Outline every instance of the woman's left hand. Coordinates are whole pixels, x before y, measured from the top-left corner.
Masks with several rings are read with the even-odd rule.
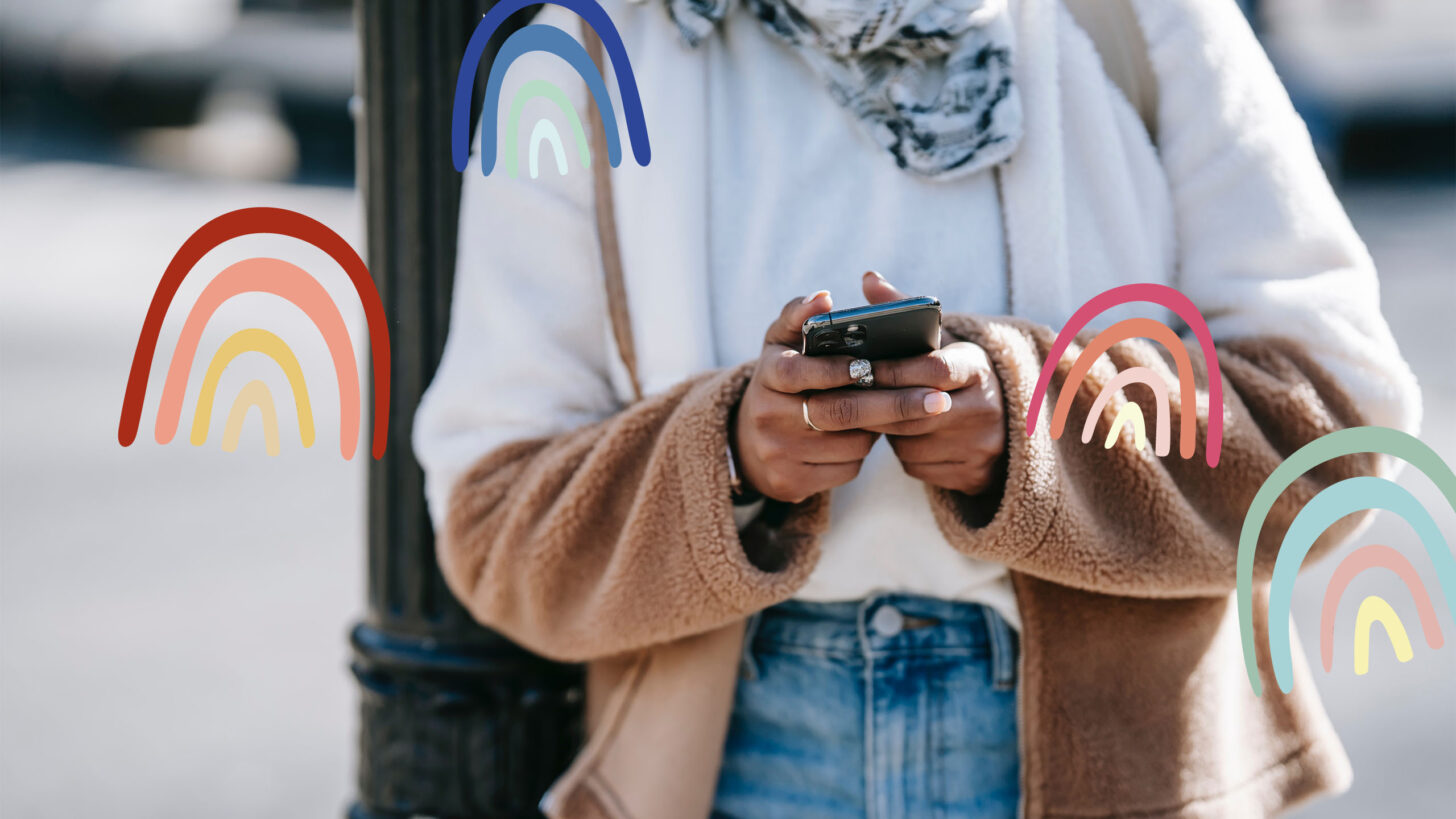
[[[991,487],[1006,441],[1003,405],[999,380],[983,348],[967,341],[949,341],[943,337],[943,348],[926,355],[874,362],[873,371],[876,388],[933,387],[950,394],[952,408],[934,417],[869,428],[873,432],[885,434],[907,474],[941,488],[976,495]],[[868,302],[875,304],[907,297],[874,272],[865,275],[862,284]]]

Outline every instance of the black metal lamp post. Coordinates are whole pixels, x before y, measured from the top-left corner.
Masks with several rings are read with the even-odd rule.
[[[360,39],[358,157],[366,213],[368,262],[390,319],[393,373],[388,452],[371,466],[368,485],[368,596],[366,617],[352,632],[353,671],[360,684],[361,704],[357,799],[349,811],[351,819],[400,819],[417,815],[446,819],[498,819],[538,816],[535,803],[580,745],[581,671],[541,660],[475,623],[449,594],[438,571],[420,471],[409,443],[414,409],[439,360],[446,335],[455,260],[460,177],[451,164],[448,139],[454,82],[466,41],[493,0],[357,0],[356,15]],[[526,21],[517,19],[497,39]]]

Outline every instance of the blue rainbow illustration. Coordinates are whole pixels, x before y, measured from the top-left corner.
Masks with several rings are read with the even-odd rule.
[[[596,103],[607,140],[609,165],[616,168],[621,162],[621,146],[614,107],[604,81],[584,47],[563,30],[548,25],[534,24],[525,26],[508,37],[491,65],[483,105],[481,157],[482,174],[489,175],[496,164],[497,116],[501,86],[507,69],[518,57],[537,50],[555,54],[572,66],[586,83]],[[620,35],[604,9],[593,0],[546,0],[577,13],[599,36],[616,74],[633,155],[640,166],[648,165],[651,155],[643,109],[630,62]],[[475,74],[488,41],[509,15],[526,6],[541,4],[541,0],[501,0],[486,13],[469,40],[458,74],[452,113],[451,138],[452,161],[456,170],[463,172],[468,162],[470,131],[470,103]]]
[[[513,100],[507,117],[504,150],[506,157],[508,175],[514,178],[518,175],[518,155],[516,142],[520,119],[525,105],[531,98],[542,97],[554,103],[568,121],[576,140],[579,156],[583,167],[590,167],[590,156],[586,137],[580,120],[565,93],[558,87],[546,80],[534,79],[523,84]],[[530,166],[532,179],[538,176],[540,139],[544,138],[549,141],[555,155],[559,172],[565,174],[567,170],[565,151],[560,134],[550,119],[544,118],[537,121],[530,138],[531,156]]]
[[[1281,542],[1272,573],[1267,623],[1271,661],[1280,690],[1290,692],[1292,685],[1292,663],[1288,622],[1293,586],[1299,569],[1315,540],[1325,529],[1346,515],[1372,509],[1385,509],[1397,513],[1413,527],[1429,555],[1452,616],[1456,619],[1456,560],[1433,518],[1408,491],[1391,480],[1367,476],[1345,479],[1321,491],[1298,512]],[[1414,436],[1391,428],[1367,426],[1341,430],[1319,438],[1298,450],[1275,469],[1256,494],[1246,516],[1239,540],[1236,573],[1236,589],[1244,662],[1254,694],[1263,695],[1255,650],[1253,614],[1253,568],[1260,531],[1277,497],[1304,473],[1334,458],[1359,453],[1380,453],[1404,460],[1428,475],[1451,507],[1456,510],[1456,473],[1430,448]]]
[[[551,147],[559,175],[566,175],[568,168],[564,147],[558,130],[549,118],[541,118],[534,126],[530,137],[529,162],[529,174],[532,179],[539,178],[539,160],[540,148],[543,142]],[[589,167],[589,153],[583,151],[581,156],[583,167]]]

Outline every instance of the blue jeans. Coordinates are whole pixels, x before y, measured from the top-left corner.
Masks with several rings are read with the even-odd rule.
[[[748,623],[742,678],[738,684],[714,806],[714,819],[786,819],[860,816],[881,819],[944,817],[1014,817],[1019,805],[1019,762],[1016,719],[1017,635],[995,611],[982,605],[903,595],[885,595],[856,602],[814,603],[791,601],[766,610]]]

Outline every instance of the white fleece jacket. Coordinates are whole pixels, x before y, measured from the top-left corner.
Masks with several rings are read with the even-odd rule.
[[[1215,340],[1273,334],[1297,338],[1360,404],[1368,423],[1415,431],[1419,421],[1419,391],[1381,315],[1375,270],[1314,157],[1308,134],[1233,0],[1131,0],[1145,35],[1159,90],[1156,149],[1126,99],[1107,80],[1092,44],[1057,0],[1013,0],[1018,42],[1015,74],[1025,106],[1026,138],[1002,174],[1011,313],[1058,328],[1082,302],[1111,286],[1133,282],[1163,282],[1181,289],[1203,312]],[[561,432],[615,413],[631,396],[607,320],[593,219],[591,177],[573,158],[572,172],[557,177],[548,159],[540,179],[480,175],[475,160],[465,173],[451,331],[440,368],[416,415],[414,446],[427,474],[427,495],[438,527],[455,480],[483,454],[509,441]],[[651,137],[653,161],[644,169],[627,157],[613,177],[623,260],[643,388],[650,394],[715,365],[708,274],[708,148],[712,139],[705,95],[714,71],[733,70],[712,40],[696,51],[683,47],[661,4],[603,0],[632,57]],[[529,78],[547,79],[566,90],[578,110],[585,112],[586,87],[560,59],[537,53],[520,59],[509,71],[503,100]],[[851,203],[817,199],[807,190],[802,200],[753,203],[764,220],[785,208],[815,207],[826,221]],[[755,138],[769,145],[796,144],[793,124],[764,115],[751,120]],[[743,60],[779,47],[767,36],[732,45]],[[1124,308],[1099,318],[1098,327],[1133,314],[1174,321],[1166,310]],[[537,21],[576,31],[572,13],[547,5]],[[773,174],[776,168],[760,164],[740,173]]]

